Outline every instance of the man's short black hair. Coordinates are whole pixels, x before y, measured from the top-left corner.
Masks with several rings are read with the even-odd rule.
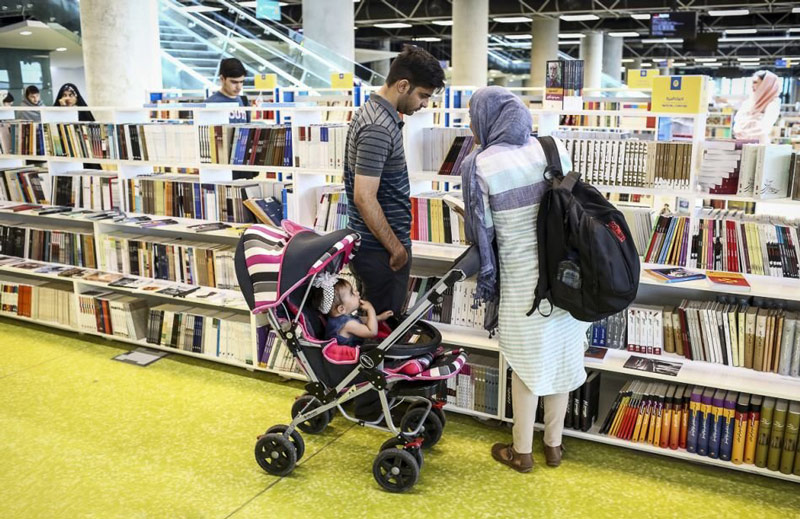
[[[246,71],[240,60],[236,58],[229,58],[221,60],[219,67],[219,75],[228,78],[234,78],[241,77],[246,75]]]
[[[35,85],[31,85],[26,88],[25,92],[25,96],[27,97],[34,94],[39,94],[40,90]]]
[[[14,97],[10,93],[8,94],[7,94],[3,100],[4,103],[13,103],[14,101]]]
[[[408,80],[412,87],[432,88],[438,90],[444,87],[445,74],[438,60],[428,52],[421,48],[415,46],[407,45],[399,55],[392,61],[389,73],[386,79],[386,84],[390,86],[399,81],[404,79]]]

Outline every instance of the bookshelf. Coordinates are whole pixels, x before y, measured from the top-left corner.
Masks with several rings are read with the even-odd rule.
[[[255,166],[201,163],[198,146],[193,151],[194,160],[178,162],[148,161],[17,155],[0,155],[0,168],[17,167],[30,160],[44,162],[51,176],[62,175],[91,163],[115,167],[121,181],[152,174],[152,167],[166,166],[198,170],[197,174],[169,175],[190,182],[234,184],[233,171],[260,173],[256,178],[248,181],[260,184],[292,184],[294,195],[286,201],[289,218],[308,227],[313,225],[320,190],[342,175],[341,169],[282,166]],[[647,356],[620,350],[609,350],[603,361],[587,359],[586,368],[618,376],[645,377],[677,383],[702,385],[800,401],[800,379],[664,355],[655,358],[682,363],[678,378],[624,369],[623,364],[632,355]],[[211,245],[234,246],[238,241],[240,228],[197,234],[189,226],[215,220],[170,217],[176,224],[144,229],[138,224],[75,217],[66,220],[58,215],[37,215],[30,211],[12,212],[6,208],[18,202],[0,202],[0,222],[19,224],[43,222],[89,233],[100,243],[103,237],[116,233],[137,233],[156,240],[195,240]],[[444,114],[463,115],[468,109],[439,107],[424,110],[405,120],[404,135],[412,195],[454,187],[460,184],[460,178],[422,169],[423,129],[436,126]],[[92,289],[102,289],[116,293],[140,296],[153,304],[177,303],[250,315],[237,290],[214,289],[225,297],[225,302],[215,302],[189,296],[179,297],[124,287],[110,287],[107,283],[73,279],[0,265],[0,274],[27,279],[36,278],[69,283],[74,298]],[[505,420],[506,364],[497,341],[482,330],[436,323],[445,343],[496,357],[499,371],[497,413],[492,414],[448,404],[445,409],[485,419]],[[302,374],[259,367],[254,317],[250,316],[251,364],[83,330],[55,323],[38,322],[46,326],[224,363],[249,370],[275,373],[285,378],[304,379]],[[599,442],[800,482],[800,478],[749,466],[737,466],[682,452],[656,448],[607,437],[591,430],[586,433],[565,429],[566,435]],[[325,123],[321,113],[328,111],[352,111],[358,107],[329,107],[312,104],[277,103],[254,107],[248,110],[275,110],[277,121],[291,125],[294,140],[298,126]],[[561,114],[617,117],[620,121],[630,118],[672,118],[680,116],[632,110],[598,110],[550,111],[531,109],[542,135],[557,130]],[[711,195],[688,189],[663,189],[622,186],[596,186],[602,192],[687,199],[692,205],[705,198],[745,201],[760,201],[731,195]],[[784,300],[791,303],[800,302],[800,281],[747,275],[753,290],[745,295]],[[706,297],[726,292],[703,280],[673,285],[660,284],[643,274],[640,284],[650,293],[684,297]],[[413,256],[442,268],[459,256],[466,246],[413,242]],[[165,106],[148,105],[140,108],[101,107],[90,109],[106,116],[102,121],[114,124],[146,123],[153,109],[163,110]],[[199,125],[225,125],[232,105],[198,105],[179,107],[192,112],[195,133]],[[706,127],[706,114],[691,116],[693,132],[690,186],[694,186]],[[41,113],[44,122],[66,123],[78,121],[76,109],[44,108]],[[0,120],[13,118],[13,111],[0,111]],[[29,317],[7,315],[20,321],[33,322]],[[265,179],[264,172],[281,175]],[[120,200],[124,198],[123,185],[120,181]],[[128,216],[146,216],[128,211]],[[653,264],[643,264],[642,268],[653,268]],[[164,282],[166,287],[180,284]]]

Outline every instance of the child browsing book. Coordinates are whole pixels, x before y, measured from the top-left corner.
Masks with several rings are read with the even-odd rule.
[[[314,279],[312,287],[312,302],[317,309],[327,316],[325,339],[336,339],[338,344],[353,346],[360,344],[366,338],[374,338],[378,332],[378,322],[386,320],[392,315],[393,311],[385,311],[377,316],[373,305],[366,300],[362,300],[359,293],[347,280],[339,278],[335,275],[326,273],[321,273]],[[360,318],[353,316],[354,311],[361,309],[367,314]]]

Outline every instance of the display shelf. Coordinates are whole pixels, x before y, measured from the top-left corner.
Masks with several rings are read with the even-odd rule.
[[[409,173],[409,179],[413,181],[425,181],[448,182],[456,184],[461,184],[461,179],[460,175],[441,175],[434,171],[424,171],[420,172]]]
[[[497,339],[489,337],[489,332],[482,329],[471,328],[449,324],[434,322],[430,322],[442,333],[442,342],[458,346],[490,351],[499,352],[499,347]]]
[[[440,261],[447,261],[451,262],[458,258],[469,246],[464,245],[450,244],[441,244],[428,242],[412,241],[412,255],[414,259],[420,259]]]
[[[647,263],[642,263],[641,270],[640,284],[663,287],[673,290],[687,290],[718,293],[738,295],[746,297],[760,297],[796,301],[800,300],[800,279],[784,278],[747,274],[743,274],[751,286],[751,291],[732,291],[723,286],[716,286],[707,279],[695,280],[669,284],[661,282],[644,273],[645,269],[661,269],[671,267],[666,265]],[[692,270],[700,271],[703,269],[695,269],[688,267]]]
[[[40,325],[56,329],[73,332],[77,332],[78,330],[69,325],[65,325],[58,323],[48,321],[44,321],[24,316],[15,315],[6,313],[0,313],[0,318],[6,318]]]
[[[499,420],[499,414],[491,414],[469,409],[464,408],[456,406],[452,404],[447,404],[444,406],[444,410],[454,412],[460,414],[477,417],[478,418]]]
[[[800,400],[800,379],[771,373],[707,362],[690,360],[674,355],[647,355],[622,350],[608,349],[604,359],[585,358],[585,366],[589,369],[611,372],[689,385],[707,386],[753,394],[792,400]],[[623,367],[625,363],[632,356],[645,357],[682,364],[677,376],[671,376],[667,374],[645,372]]]

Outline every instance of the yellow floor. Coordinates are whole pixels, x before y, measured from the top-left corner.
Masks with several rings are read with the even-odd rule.
[[[298,467],[288,478],[278,479],[264,473],[253,460],[253,446],[257,435],[275,423],[286,423],[294,397],[302,392],[302,384],[174,355],[143,368],[110,360],[128,347],[0,318],[0,518],[152,518],[417,517],[747,517],[787,519],[800,516],[800,485],[567,438],[567,455],[560,469],[545,468],[539,442],[534,453],[538,463],[533,473],[523,476],[495,463],[488,454],[491,443],[510,439],[509,429],[481,423],[467,417],[450,415],[444,439],[427,454],[420,481],[410,494],[394,495],[380,490],[371,475],[372,459],[388,434],[356,427],[338,417],[321,436],[304,435],[308,451]]]

